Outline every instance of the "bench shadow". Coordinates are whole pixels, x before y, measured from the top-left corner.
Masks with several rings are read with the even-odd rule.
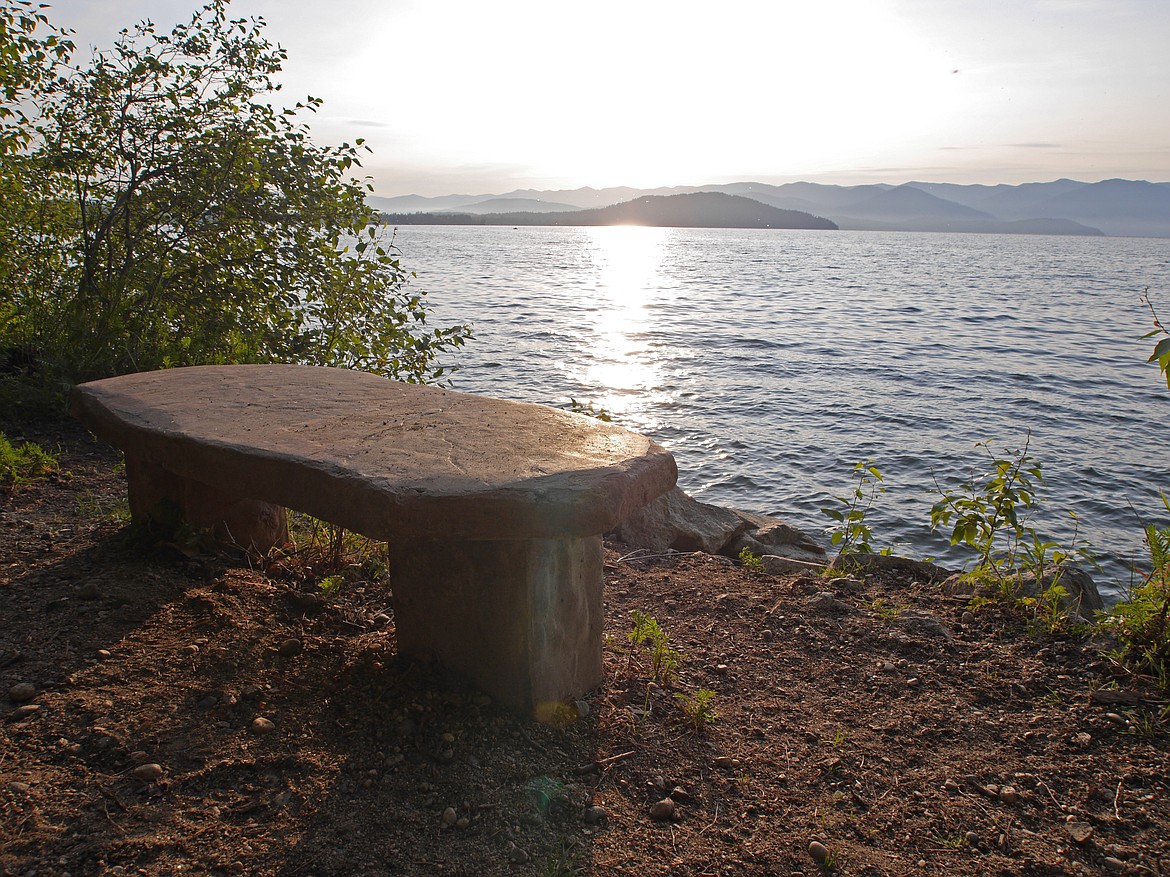
[[[509,713],[434,663],[397,658],[393,624],[370,621],[390,603],[388,591],[374,586],[307,603],[294,588],[220,559],[191,561],[151,557],[121,531],[99,535],[63,558],[0,580],[10,621],[0,626],[0,698],[18,678],[37,684],[36,715],[14,721],[15,704],[0,703],[9,720],[0,727],[10,759],[0,766],[0,788],[16,781],[36,818],[0,848],[0,868],[23,871],[47,861],[67,862],[74,873],[106,873],[115,867],[164,874],[195,864],[211,874],[265,873],[282,875],[591,873],[594,827],[583,820],[595,783],[595,717],[558,729]],[[160,766],[158,775],[136,770],[151,763]]]

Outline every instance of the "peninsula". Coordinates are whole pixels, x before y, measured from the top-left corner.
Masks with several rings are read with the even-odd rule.
[[[396,225],[420,224],[542,226],[594,226],[627,225],[692,228],[751,228],[836,230],[838,226],[830,220],[802,211],[778,208],[747,197],[717,192],[697,192],[662,196],[650,195],[600,208],[554,212],[537,212],[527,211],[500,213],[432,212],[383,213],[383,221]]]

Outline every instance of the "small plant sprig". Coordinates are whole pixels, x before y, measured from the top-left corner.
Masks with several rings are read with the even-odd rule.
[[[7,483],[13,486],[41,479],[60,471],[57,459],[38,445],[31,442],[24,442],[16,446],[0,431],[0,485]]]
[[[825,507],[821,511],[836,523],[829,531],[832,545],[838,547],[838,557],[851,553],[874,553],[871,545],[872,531],[865,519],[878,494],[885,493],[884,477],[871,458],[855,464],[852,471],[853,489],[850,495],[833,497],[841,507]]]
[[[1105,621],[1117,635],[1119,646],[1114,658],[1133,672],[1149,675],[1161,690],[1170,692],[1170,526],[1162,527],[1150,524],[1145,527],[1144,541],[1149,553],[1150,569],[1142,574],[1142,582],[1131,590],[1127,598],[1114,605]],[[1170,498],[1162,494],[1163,503],[1170,512]]]
[[[997,456],[986,441],[977,443],[989,456],[992,468],[984,473],[970,476],[957,490],[941,488],[935,479],[935,488],[940,498],[931,508],[931,529],[952,526],[950,545],[966,544],[980,553],[975,569],[995,571],[1005,559],[1009,566],[1015,560],[1020,544],[1031,530],[1027,525],[1027,515],[1036,507],[1036,487],[1044,482],[1041,466],[1029,454],[1031,435],[1029,430],[1023,449],[1005,451],[1004,456]],[[997,555],[997,544],[1006,540],[1006,547]]]
[[[635,609],[631,614],[634,626],[627,637],[634,646],[648,646],[651,660],[650,679],[662,685],[668,684],[674,677],[680,665],[681,655],[669,645],[669,639],[655,618]]]
[[[717,695],[714,691],[707,689],[698,689],[693,696],[681,692],[673,694],[686,717],[695,730],[700,730],[708,724],[713,723],[718,720],[718,714],[711,705]]]
[[[1148,288],[1141,294],[1141,300],[1150,312],[1153,321],[1154,329],[1141,336],[1143,340],[1164,335],[1157,343],[1152,354],[1147,361],[1158,365],[1167,382],[1168,389],[1170,389],[1170,332],[1160,320],[1151,300]]]
[[[765,571],[761,557],[753,553],[748,547],[745,547],[739,552],[738,559],[743,567],[748,570],[755,573],[762,573]]]
[[[576,398],[570,398],[568,405],[564,406],[565,410],[589,416],[604,422],[612,422],[612,415],[608,410],[600,406],[596,406],[589,402],[578,401]]]

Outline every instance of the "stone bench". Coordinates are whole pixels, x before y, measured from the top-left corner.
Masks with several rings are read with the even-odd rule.
[[[553,408],[395,382],[362,372],[293,365],[198,366],[129,375],[79,385],[72,394],[71,411],[97,435],[124,450],[131,512],[135,520],[181,519],[261,550],[284,537],[285,507],[298,510],[389,544],[391,591],[399,654],[430,654],[512,708],[540,715],[596,686],[602,680],[602,535],[675,484],[674,457],[652,441],[616,426]]]

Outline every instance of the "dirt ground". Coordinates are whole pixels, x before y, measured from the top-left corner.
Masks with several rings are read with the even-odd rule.
[[[398,659],[389,589],[372,564],[343,571],[344,585],[324,595],[310,551],[263,565],[138,540],[124,522],[125,486],[116,455],[72,425],[24,423],[5,414],[8,437],[37,439],[61,453],[61,477],[0,492],[0,875],[570,875],[689,875],[1170,874],[1170,739],[1165,700],[1140,680],[1117,675],[1100,642],[1032,635],[1022,620],[941,597],[937,586],[902,574],[861,577],[769,577],[705,555],[647,556],[607,545],[605,683],[582,704],[586,716],[561,729],[518,719],[434,666]],[[674,679],[654,683],[650,652],[629,641],[634,610],[653,616],[681,659]],[[690,721],[677,694],[692,696],[711,690],[714,722]]]

